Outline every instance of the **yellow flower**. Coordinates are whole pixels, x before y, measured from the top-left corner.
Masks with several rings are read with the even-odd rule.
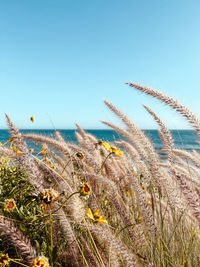
[[[11,143],[8,149],[12,151],[13,149],[13,147]]]
[[[90,208],[88,208],[87,213],[86,213],[89,218],[95,222],[99,222],[101,223],[108,224],[107,219],[106,221],[107,217],[108,216],[100,216],[100,212],[98,208],[94,213],[94,215],[92,212]]]
[[[0,266],[4,266],[9,262],[10,258],[9,258],[8,254],[0,254]]]
[[[103,143],[102,141],[102,144],[106,150],[110,152],[111,147],[109,143],[104,141]]]
[[[84,182],[82,186],[81,184],[80,191],[81,195],[85,196],[90,194],[91,193],[91,189],[90,185],[86,182]]]
[[[13,211],[16,207],[16,204],[14,199],[6,199],[5,202],[4,206],[4,210],[9,212]]]
[[[55,167],[52,161],[45,155],[44,157],[44,161],[50,168],[54,169]]]
[[[113,150],[113,153],[115,153],[115,155],[119,157],[123,155],[123,151],[120,150],[120,148],[117,148]]]
[[[31,116],[30,119],[32,123],[36,120],[35,119],[34,116]]]
[[[19,157],[23,155],[23,154],[18,147],[16,150],[16,152]]]
[[[0,148],[2,146],[2,142],[0,142]]]
[[[116,147],[112,145],[111,145],[107,142],[102,142],[102,144],[106,150],[110,152],[112,154],[114,154],[119,157],[123,155],[123,151],[119,150],[121,149]]]
[[[50,267],[49,263],[48,258],[44,257],[45,256],[41,256],[39,257],[34,259],[33,263],[29,266],[31,267]]]
[[[41,154],[47,154],[48,150],[48,146],[46,144],[42,144],[42,149]]]
[[[12,143],[13,142],[13,138],[11,137],[12,138],[8,138],[8,143]]]

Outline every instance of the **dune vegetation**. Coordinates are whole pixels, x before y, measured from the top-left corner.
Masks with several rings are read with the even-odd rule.
[[[112,144],[104,140],[100,140],[85,131],[78,125],[76,135],[78,144],[66,142],[59,132],[55,130],[55,138],[33,134],[21,134],[7,114],[6,118],[11,136],[6,144],[2,144],[0,150],[0,266],[40,266],[45,267],[52,266],[117,266],[178,266],[200,266],[200,156],[197,151],[189,152],[179,148],[175,148],[171,133],[159,117],[149,108],[144,106],[158,124],[158,130],[166,157],[165,161],[161,160],[152,142],[126,115],[110,102],[105,101],[106,106],[125,123],[123,128],[109,122],[102,122],[125,138]],[[132,83],[127,83],[131,87],[159,100],[177,111],[189,122],[198,135],[200,135],[200,121],[191,111],[176,100],[153,89]],[[27,145],[26,140],[31,140],[42,145],[40,155],[35,155],[32,149]],[[34,116],[30,119],[34,123]]]

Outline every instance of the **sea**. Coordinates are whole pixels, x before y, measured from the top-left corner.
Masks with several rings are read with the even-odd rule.
[[[184,149],[188,151],[195,150],[200,152],[200,144],[198,143],[199,139],[195,132],[191,130],[171,130],[172,135],[174,140],[175,147],[178,148]],[[93,130],[89,129],[91,130],[86,130],[87,132],[104,141],[113,142],[124,138],[114,131],[112,130]],[[156,151],[160,154],[161,158],[165,158],[165,154],[162,150],[163,146],[157,130],[143,130],[147,136],[151,139],[155,146]],[[32,130],[25,129],[20,131],[25,134],[30,133],[38,134],[50,137],[55,137],[55,130],[43,129]],[[75,130],[62,129],[58,130],[66,141],[72,143],[77,143],[75,135]],[[8,139],[10,135],[8,130],[0,130],[0,142],[8,147]],[[34,149],[34,154],[37,154],[41,149],[41,144],[37,144],[32,141],[26,141],[29,147]]]

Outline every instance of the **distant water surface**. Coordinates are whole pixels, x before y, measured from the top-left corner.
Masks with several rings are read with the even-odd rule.
[[[200,145],[196,142],[199,140],[195,132],[196,131],[188,130],[171,130],[172,135],[174,139],[175,147],[181,148],[189,151],[194,149],[200,152]],[[124,139],[124,138],[112,130],[85,130],[88,132],[92,134],[98,138],[99,139],[105,140],[111,142],[113,142],[120,139]],[[157,130],[144,130],[144,131],[154,144],[156,149],[162,157],[163,156],[164,156],[162,149],[163,146],[158,134]],[[63,130],[58,130],[67,142],[77,143],[77,141],[75,135],[75,131],[77,130],[67,130],[61,129]],[[39,134],[47,136],[54,137],[55,135],[55,131],[53,130],[47,130],[43,129],[45,130],[21,130],[22,133],[30,133]],[[0,130],[0,141],[3,143],[7,142],[7,141],[10,136],[8,130]],[[36,145],[33,141],[28,141],[28,145],[33,148],[34,148],[36,154],[40,151],[40,145]]]

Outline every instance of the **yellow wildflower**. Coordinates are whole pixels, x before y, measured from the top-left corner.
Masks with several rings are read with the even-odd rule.
[[[45,155],[44,157],[44,161],[50,168],[54,169],[55,167],[52,161]]]
[[[119,157],[123,155],[123,151],[120,150],[120,148],[114,148],[113,153],[115,153],[115,155]]]
[[[16,151],[17,149],[17,147],[15,143],[13,143],[13,150]]]
[[[86,182],[84,182],[82,186],[81,184],[80,191],[81,195],[86,196],[90,194],[91,193],[91,189],[90,185]]]
[[[107,219],[106,221],[107,217],[108,216],[100,216],[100,212],[98,208],[94,213],[94,215],[92,212],[90,208],[88,208],[87,213],[86,213],[89,218],[95,222],[99,222],[101,223],[108,224]]]
[[[42,144],[42,149],[41,154],[47,154],[48,150],[48,146],[46,144]]]
[[[105,141],[103,142],[102,143],[102,144],[106,150],[110,152],[111,147],[109,143]]]
[[[36,120],[35,119],[34,116],[31,116],[30,119],[32,123]]]
[[[0,266],[4,266],[9,262],[10,258],[9,258],[8,254],[0,254]]]
[[[32,267],[50,267],[50,265],[48,260],[49,259],[43,256],[41,256],[39,257],[34,259],[33,263],[29,266]]]
[[[116,147],[112,145],[111,145],[107,142],[102,142],[102,144],[106,150],[110,152],[112,154],[114,154],[119,157],[123,155],[123,151],[119,150],[121,149]]]
[[[6,199],[5,202],[4,206],[4,210],[5,210],[9,212],[13,211],[16,207],[16,204],[14,199]]]
[[[8,143],[12,143],[13,142],[13,138],[11,137],[12,138],[8,138]]]
[[[17,147],[16,152],[18,156],[22,156],[23,155],[22,151],[20,151],[19,147],[18,149]]]
[[[0,148],[2,146],[2,142],[0,142]]]

